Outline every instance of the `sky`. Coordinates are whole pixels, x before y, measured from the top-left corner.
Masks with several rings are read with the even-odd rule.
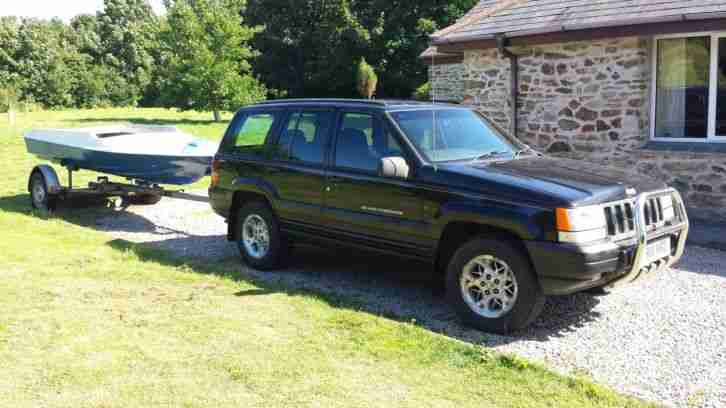
[[[94,14],[103,8],[103,0],[0,0],[0,16],[7,16],[11,15],[23,17],[33,17],[49,19],[53,17],[58,17],[66,21],[79,14]],[[149,0],[157,13],[163,10],[162,0]]]

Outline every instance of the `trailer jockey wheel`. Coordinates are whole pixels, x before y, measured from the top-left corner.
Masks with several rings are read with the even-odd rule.
[[[32,173],[30,180],[29,187],[32,207],[38,210],[49,212],[55,210],[57,202],[57,197],[49,193],[48,185],[41,171],[36,171]]]

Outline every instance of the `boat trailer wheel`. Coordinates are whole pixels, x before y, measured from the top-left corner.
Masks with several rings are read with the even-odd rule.
[[[51,211],[55,209],[55,198],[48,191],[47,183],[43,175],[40,171],[37,171],[32,173],[30,181],[30,192],[31,204],[34,209],[45,211]]]

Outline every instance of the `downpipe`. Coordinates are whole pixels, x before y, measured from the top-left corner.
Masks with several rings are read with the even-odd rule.
[[[510,61],[510,97],[511,109],[510,113],[511,117],[510,126],[510,133],[513,138],[518,139],[518,106],[517,108],[518,101],[519,79],[518,56],[510,51],[508,48],[509,44],[509,39],[502,34],[496,36],[497,47],[498,51]]]

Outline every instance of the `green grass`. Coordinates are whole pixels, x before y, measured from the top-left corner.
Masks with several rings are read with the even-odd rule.
[[[619,395],[586,379],[559,376],[540,366],[515,357],[496,354],[483,347],[463,343],[412,324],[362,312],[354,300],[243,279],[237,259],[225,259],[215,263],[189,264],[143,247],[116,240],[87,226],[93,225],[92,210],[67,211],[62,217],[48,217],[29,211],[26,175],[38,161],[26,154],[21,132],[31,127],[78,126],[115,121],[176,124],[187,131],[211,139],[220,138],[226,126],[206,120],[212,115],[153,110],[114,110],[43,112],[19,115],[17,127],[10,128],[0,116],[0,151],[4,169],[0,184],[0,399],[2,407],[139,407],[144,406],[229,407],[421,407],[642,406],[642,402]],[[92,173],[82,173],[77,180],[94,178]]]

